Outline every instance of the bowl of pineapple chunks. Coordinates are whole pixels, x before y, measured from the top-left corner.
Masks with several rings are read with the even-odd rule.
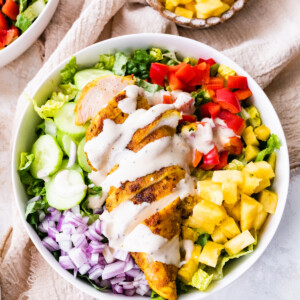
[[[164,17],[183,27],[203,29],[201,28],[207,28],[224,22],[232,17],[245,6],[247,0],[147,0],[150,6],[151,6],[156,10]]]

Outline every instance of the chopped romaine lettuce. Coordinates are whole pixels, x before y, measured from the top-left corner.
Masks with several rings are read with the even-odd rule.
[[[28,3],[27,4],[27,0],[19,0],[19,13],[23,12],[27,7]]]
[[[184,62],[191,65],[192,66],[193,66],[197,65],[198,61],[198,60],[192,57],[186,57],[183,59],[183,63]]]
[[[69,82],[73,82],[75,73],[77,72],[78,68],[77,61],[76,63],[76,58],[74,55],[70,60],[60,72],[61,77],[62,81],[61,79],[62,84],[69,83]]]
[[[200,235],[195,243],[199,245],[203,248],[206,244],[210,236],[208,233],[205,233]]]
[[[154,93],[163,89],[162,87],[156,84],[152,84],[141,79],[137,78],[136,83],[136,85],[141,87],[146,91],[153,94]]]
[[[213,77],[217,76],[219,67],[219,64],[215,64],[211,66],[210,69],[210,76]]]
[[[126,72],[126,65],[129,59],[128,55],[127,57],[123,52],[117,52],[115,55],[115,59],[114,64],[112,69],[113,73],[120,76],[124,76]]]
[[[210,275],[200,268],[195,272],[195,273],[192,278],[192,280],[190,284],[191,285],[201,291],[205,291],[207,289],[213,278],[213,275]]]
[[[115,60],[115,55],[106,54],[104,55],[100,55],[100,57],[99,61],[94,67],[94,68],[108,70],[112,70],[114,66]]]
[[[162,60],[163,59],[163,55],[161,49],[157,48],[152,48],[149,53],[152,58],[156,61]]]
[[[281,145],[281,143],[277,135],[273,134],[272,133],[267,142],[267,147],[263,150],[259,152],[256,158],[256,162],[264,160],[265,156],[269,155],[275,151],[275,149],[280,149]]]
[[[244,167],[245,166],[243,162],[237,159],[233,159],[230,163],[228,163],[226,167],[223,169],[230,170],[237,170],[241,171]]]
[[[19,28],[22,32],[23,33],[32,25],[32,21],[25,16],[21,14],[19,14],[16,21],[15,26]]]

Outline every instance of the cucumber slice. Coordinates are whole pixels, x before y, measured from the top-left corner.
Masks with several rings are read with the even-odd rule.
[[[68,160],[69,159],[64,159],[62,162],[61,166],[61,170],[63,169],[74,170],[80,173],[81,174],[83,179],[84,179],[84,174],[82,168],[77,164],[75,164],[71,167],[67,168]]]
[[[32,150],[33,155],[34,153],[34,160],[31,166],[31,173],[33,177],[38,178],[44,178],[48,176],[53,174],[59,170],[62,162],[63,153],[58,144],[56,140],[53,136],[47,134],[39,137],[33,145]]]
[[[69,135],[64,133],[59,130],[57,130],[57,141],[60,146],[66,155],[70,156],[70,150],[72,140],[77,146],[78,142],[74,139],[72,139]]]
[[[77,156],[78,162],[81,168],[85,171],[89,173],[92,171],[92,170],[88,163],[86,155],[84,151],[84,147],[86,143],[86,137],[84,137],[81,141],[78,146],[77,152]]]
[[[74,83],[78,90],[82,90],[86,84],[99,77],[107,75],[111,75],[113,74],[112,72],[107,70],[93,69],[85,69],[76,73],[74,77]]]
[[[82,139],[86,132],[89,125],[88,123],[83,126],[77,126],[75,123],[75,115],[74,110],[76,105],[73,101],[68,103],[64,104],[62,108],[59,110],[54,118],[54,122],[55,122],[57,128],[62,132],[68,135],[73,139],[78,141],[78,142]]]
[[[71,169],[64,169],[55,174],[45,185],[46,189],[46,197],[49,205],[59,210],[66,210],[71,208],[77,205],[85,198],[86,194],[87,187],[84,182],[81,173],[75,170]]]

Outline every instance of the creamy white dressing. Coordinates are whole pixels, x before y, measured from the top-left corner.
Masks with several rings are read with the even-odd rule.
[[[189,261],[192,255],[192,254],[194,247],[194,242],[190,240],[182,240],[181,243],[181,247],[184,253],[184,260],[180,262],[180,266],[184,265],[185,263]]]
[[[98,195],[89,195],[87,199],[88,203],[88,207],[91,209],[96,209],[101,208],[104,203],[102,197],[101,197]]]
[[[136,101],[139,94],[141,94],[143,90],[139,87],[134,85],[129,85],[131,86],[127,86],[124,90],[126,91],[126,98],[118,102],[118,106],[122,112],[130,114],[133,113],[136,109],[137,101]]]
[[[176,109],[184,114],[192,115],[195,111],[194,102],[194,100],[190,93],[178,91],[173,91],[172,94],[173,98],[175,98],[176,99],[174,103],[173,103]]]
[[[152,106],[163,103],[164,96],[170,96],[171,94],[171,93],[164,90],[160,90],[160,91],[154,93],[150,93],[146,91],[144,91],[144,95],[150,105]]]
[[[70,172],[72,171],[67,170],[63,170],[59,172],[58,172],[54,180],[54,185],[56,193],[61,197],[65,197],[68,198],[82,192],[88,188],[85,184],[74,184],[71,179]]]

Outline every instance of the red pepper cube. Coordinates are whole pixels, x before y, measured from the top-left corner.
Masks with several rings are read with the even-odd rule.
[[[210,170],[214,168],[214,167],[220,163],[218,152],[218,151],[215,145],[212,150],[211,150],[206,154],[203,157],[203,163],[199,167],[205,170]]]
[[[186,84],[190,81],[195,77],[196,73],[194,69],[191,65],[187,64],[184,64],[180,69],[176,71],[175,75],[179,78],[179,80]]]
[[[229,111],[232,113],[239,113],[241,110],[241,106],[239,101],[237,97],[230,90],[226,88],[223,88],[216,91],[216,101],[220,104],[221,108]]]
[[[232,129],[237,135],[241,136],[246,126],[245,120],[238,116],[228,111],[224,110],[219,113],[218,118],[222,119],[224,121],[228,128]]]
[[[200,106],[200,111],[202,119],[203,118],[207,117],[211,117],[212,119],[216,118],[219,114],[221,109],[220,105],[212,102],[211,102],[204,104]]]
[[[252,97],[252,93],[250,89],[248,88],[249,89],[241,90],[237,90],[233,92],[237,97],[240,101],[244,100],[250,97],[251,95]]]
[[[193,162],[192,164],[194,168],[195,167],[196,168],[199,164],[203,156],[203,155],[200,151],[196,150],[195,151]]]
[[[237,89],[246,89],[248,88],[247,77],[243,76],[228,76],[227,82],[227,86],[228,88]]]
[[[172,90],[184,90],[186,86],[184,83],[179,80],[175,74],[176,73],[170,73],[169,76],[169,86],[171,89]]]
[[[172,104],[173,103],[172,96],[170,95],[163,95],[163,104]]]
[[[220,170],[224,168],[227,164],[228,158],[228,153],[227,151],[223,151],[219,153],[219,162],[220,160],[219,164],[214,167],[213,170]]]
[[[210,67],[211,66],[215,64],[216,64],[215,60],[211,58],[206,60],[201,58],[199,58],[198,63],[199,64],[203,62],[207,63]]]
[[[214,90],[222,89],[224,86],[224,79],[221,77],[212,77],[210,78],[209,79],[209,83],[205,85],[206,90],[207,89]]]
[[[200,64],[193,67],[195,72],[195,74],[194,78],[190,81],[188,83],[189,86],[195,86],[199,85],[208,84],[209,83],[210,69],[209,65],[204,62]]]
[[[164,80],[167,75],[168,75],[169,71],[169,70],[168,66],[163,64],[157,63],[152,63],[150,69],[150,75],[149,77],[151,78],[152,82],[161,86],[164,86]]]
[[[12,42],[15,35],[15,33],[14,29],[5,30],[1,30],[0,28],[0,49],[3,48],[8,45]]]
[[[7,23],[6,19],[0,11],[0,30],[8,30],[9,28],[8,23]]]
[[[196,122],[197,119],[195,115],[182,115],[182,117],[179,121],[179,123],[189,122],[191,123]]]
[[[240,138],[235,136],[234,137],[230,137],[228,141],[225,145],[224,149],[230,153],[230,154],[239,155],[242,153],[243,148],[243,144]]]
[[[12,20],[15,21],[19,13],[19,5],[17,4],[12,0],[6,0],[6,1],[2,8],[2,12]]]

